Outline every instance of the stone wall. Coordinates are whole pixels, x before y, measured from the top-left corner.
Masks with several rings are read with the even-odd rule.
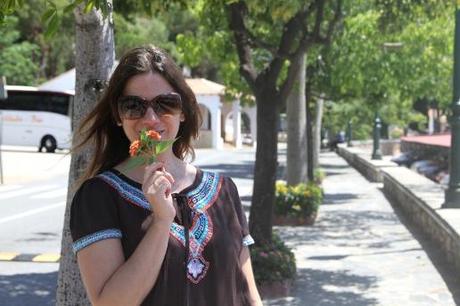
[[[347,161],[351,165],[370,181],[375,182],[383,182],[383,178],[381,174],[380,169],[386,167],[397,167],[397,165],[389,160],[390,157],[385,157],[381,160],[372,160],[371,155],[369,151],[359,147],[346,147],[342,145],[338,145],[337,153]]]
[[[338,154],[344,158],[348,163],[359,171],[371,181],[383,182],[383,191],[392,204],[400,208],[406,217],[415,225],[431,238],[434,243],[446,254],[446,259],[460,274],[460,209],[446,209],[441,207],[444,201],[444,191],[442,187],[421,175],[404,167],[399,167],[395,164],[387,160],[380,161],[370,160],[370,152],[365,152],[355,148],[347,148],[343,146],[338,148]]]
[[[444,201],[444,191],[441,186],[422,176],[404,167],[384,169],[382,171],[385,195],[396,205],[402,209],[407,217],[435,242],[443,251],[448,261],[460,272],[460,209],[442,209],[442,205]]]

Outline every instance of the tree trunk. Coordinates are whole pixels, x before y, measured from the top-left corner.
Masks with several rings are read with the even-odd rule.
[[[315,107],[315,121],[313,129],[313,166],[315,169],[319,167],[319,157],[321,145],[321,137],[322,121],[324,102],[322,95],[321,95],[319,99],[316,100]]]
[[[75,97],[72,114],[72,122],[73,132],[77,129],[81,121],[94,106],[100,93],[97,89],[97,80],[104,81],[108,79],[114,62],[114,42],[112,17],[104,18],[100,13],[93,10],[86,15],[81,6],[75,10],[76,24],[76,74]],[[92,149],[88,148],[78,153],[72,153],[69,177],[69,184],[61,247],[61,257],[59,269],[56,305],[90,305],[84,288],[81,279],[75,256],[72,250],[72,243],[69,226],[70,204],[74,194],[74,184],[87,165]],[[74,141],[78,142],[79,135],[74,133]],[[109,0],[110,8],[113,1]]]
[[[314,181],[314,154],[313,149],[314,151],[313,142],[313,133],[312,116],[311,112],[312,104],[311,102],[312,98],[310,94],[310,89],[308,89],[306,97],[306,118],[307,122],[306,126],[307,142],[307,178],[309,182]]]
[[[306,182],[307,176],[307,146],[306,123],[305,85],[306,73],[306,61],[305,56],[299,56],[298,59],[290,64],[300,67],[297,74],[297,79],[291,91],[287,100],[287,185],[296,185],[302,182]]]
[[[275,186],[277,171],[277,135],[279,118],[278,105],[278,96],[274,88],[261,88],[256,94],[257,110],[257,142],[253,192],[252,202],[250,212],[250,220],[249,225],[251,234],[258,244],[265,244],[271,242],[272,234],[272,226],[273,210],[275,199]]]

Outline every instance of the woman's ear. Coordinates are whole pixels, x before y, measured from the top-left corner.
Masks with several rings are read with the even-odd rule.
[[[183,112],[181,112],[180,117],[180,122],[184,122],[185,120],[185,116]]]

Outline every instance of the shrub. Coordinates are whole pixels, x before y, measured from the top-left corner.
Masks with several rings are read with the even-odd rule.
[[[295,279],[296,273],[296,264],[295,257],[291,249],[286,246],[276,233],[273,233],[271,244],[263,245],[255,244],[250,247],[251,257],[255,279],[257,284],[257,285]]]
[[[315,168],[314,171],[314,181],[317,185],[321,185],[326,175],[324,171],[320,168]]]
[[[276,191],[275,214],[282,216],[290,216],[302,218],[307,217],[317,212],[320,205],[322,203],[323,197],[322,189],[315,183],[308,183],[306,184],[302,183],[295,186],[287,186],[285,182],[279,180],[276,184]]]

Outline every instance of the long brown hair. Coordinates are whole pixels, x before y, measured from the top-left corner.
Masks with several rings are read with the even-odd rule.
[[[182,110],[185,120],[180,123],[177,139],[173,145],[172,149],[175,156],[183,160],[187,155],[191,155],[192,159],[196,156],[191,145],[191,139],[197,137],[202,120],[196,98],[190,87],[186,83],[181,71],[167,53],[155,46],[145,46],[130,50],[120,59],[119,63],[111,77],[107,88],[93,110],[85,117],[74,135],[82,135],[81,141],[72,148],[73,152],[77,151],[89,144],[94,144],[95,150],[88,166],[82,177],[78,179],[80,183],[87,179],[112,168],[130,156],[128,152],[130,143],[121,126],[116,124],[122,121],[118,113],[117,100],[122,94],[128,80],[135,75],[151,72],[157,73],[164,77],[174,89],[182,98]]]

